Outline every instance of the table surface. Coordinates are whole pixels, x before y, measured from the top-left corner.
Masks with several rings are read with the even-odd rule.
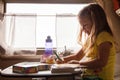
[[[14,73],[12,70],[12,66],[9,67],[1,71],[1,76],[6,77],[50,77],[63,76],[74,76],[82,73],[81,72],[79,69],[73,72],[69,73],[51,73],[51,71],[49,70],[40,71],[37,73],[27,73],[23,74],[22,72],[22,74],[18,73]]]

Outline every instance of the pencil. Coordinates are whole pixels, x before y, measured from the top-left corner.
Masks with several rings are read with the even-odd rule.
[[[58,60],[63,61],[58,54],[54,51],[52,52],[56,55],[57,59],[60,59]]]

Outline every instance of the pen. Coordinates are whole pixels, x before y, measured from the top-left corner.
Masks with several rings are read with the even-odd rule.
[[[57,59],[60,59],[58,60],[63,61],[60,57],[61,56],[57,56],[59,55],[54,51],[52,52],[56,55]]]

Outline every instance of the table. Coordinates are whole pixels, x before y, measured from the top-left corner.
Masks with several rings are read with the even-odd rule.
[[[12,70],[12,66],[9,67],[1,71],[1,76],[4,77],[8,77],[17,78],[15,77],[24,78],[38,78],[43,77],[47,80],[51,77],[72,77],[72,80],[75,80],[75,76],[81,74],[81,71],[79,70],[76,71],[71,73],[51,73],[51,71],[50,70],[40,71],[37,73],[23,74],[18,73],[14,73]]]

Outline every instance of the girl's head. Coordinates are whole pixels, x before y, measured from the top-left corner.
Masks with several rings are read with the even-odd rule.
[[[82,39],[82,33],[85,32],[91,39],[91,43],[95,43],[94,42],[98,34],[103,31],[106,31],[112,34],[112,33],[108,24],[104,10],[101,8],[103,7],[101,7],[97,4],[89,4],[89,5],[85,7],[79,12],[78,17],[81,27],[80,31],[79,40],[80,42]]]

